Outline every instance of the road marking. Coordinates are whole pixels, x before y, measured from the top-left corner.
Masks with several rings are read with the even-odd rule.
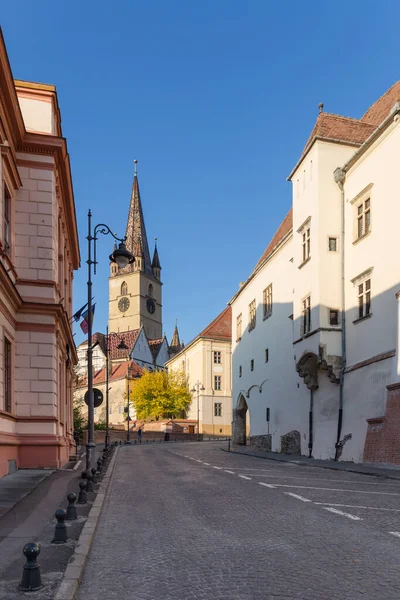
[[[204,465],[206,465],[210,466],[210,463],[206,462],[203,462]]]
[[[213,466],[214,470],[215,469],[221,470],[223,468],[219,466]]]
[[[381,492],[373,491],[357,490],[337,488],[329,488],[310,486],[293,485],[287,484],[282,484],[274,483],[274,487],[296,488],[299,489],[307,489],[324,491],[341,492],[345,492],[365,494],[371,494],[393,496],[400,496],[400,493]]]
[[[224,469],[226,470],[224,471],[231,474],[235,474],[234,471]]]
[[[244,475],[237,475],[241,478],[247,480],[252,480],[252,478]]]
[[[358,484],[363,485],[382,486],[382,482],[374,482],[358,480],[356,481],[335,479],[329,478],[312,477],[292,476],[287,476],[283,474],[273,475],[255,474],[257,473],[249,473],[254,477],[277,478],[281,477],[282,478],[292,480],[299,480],[316,481],[314,482],[327,481],[333,483]],[[395,483],[384,483],[385,487],[395,487],[399,489],[399,485]],[[246,469],[243,473],[248,474],[246,473],[252,470]]]
[[[324,507],[324,510],[343,516],[344,516],[352,520],[362,520],[360,517],[341,511],[334,508]]]
[[[268,484],[263,482],[259,482],[258,481],[259,485],[273,489],[275,489],[276,486],[271,484]]]
[[[300,495],[295,494],[290,492],[285,492],[283,493],[292,497],[302,501],[305,502],[312,502],[311,500]]]
[[[400,509],[388,508],[376,507],[366,506],[352,505],[333,503],[318,502],[314,502],[315,505],[329,506],[346,508],[367,509],[372,510],[385,511],[400,512]]]
[[[400,532],[391,531],[389,532],[388,533],[396,537],[399,537],[400,539]]]

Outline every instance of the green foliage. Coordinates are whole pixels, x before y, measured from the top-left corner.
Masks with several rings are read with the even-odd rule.
[[[74,430],[79,437],[82,438],[83,430],[87,428],[87,420],[82,413],[82,410],[84,402],[83,398],[78,398],[80,399],[75,400],[73,406]]]
[[[151,418],[155,419],[180,417],[187,409],[191,401],[191,397],[184,374],[180,371],[168,373],[164,371],[151,371],[145,370],[141,378],[137,380],[130,393],[130,398],[136,411],[136,415],[138,419],[142,419]]]
[[[94,423],[94,429],[97,430],[106,430],[106,422],[103,420],[98,420],[98,421]],[[110,429],[112,428],[110,427],[109,427]]]

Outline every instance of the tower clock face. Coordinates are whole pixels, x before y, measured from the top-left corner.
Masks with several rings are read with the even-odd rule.
[[[118,308],[120,312],[126,312],[128,309],[130,305],[130,302],[128,297],[121,297],[118,303]]]
[[[154,301],[150,298],[148,298],[146,303],[147,309],[150,314],[154,314],[155,310],[155,305]]]

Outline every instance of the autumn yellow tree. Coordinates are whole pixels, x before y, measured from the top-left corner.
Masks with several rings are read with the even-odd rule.
[[[187,409],[191,401],[191,396],[189,391],[184,373],[180,372],[174,372],[168,373],[164,371],[153,371],[144,370],[143,375],[135,383],[135,385],[130,393],[130,397],[136,412],[137,419],[144,419],[151,418],[155,419],[180,417]]]

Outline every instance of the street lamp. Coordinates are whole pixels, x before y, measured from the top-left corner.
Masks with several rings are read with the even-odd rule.
[[[199,394],[200,390],[204,392],[205,388],[204,386],[198,379],[197,381],[194,385],[191,391],[194,392],[198,391],[197,392],[197,440],[199,440],[200,439],[199,434]]]
[[[88,279],[87,283],[88,299],[88,348],[87,352],[88,364],[88,440],[86,446],[86,470],[89,470],[91,466],[92,452],[95,447],[94,434],[94,406],[93,383],[93,358],[92,335],[92,267],[93,264],[95,275],[97,262],[96,257],[96,244],[99,233],[106,235],[111,234],[113,238],[119,242],[119,246],[113,252],[110,256],[110,261],[116,263],[121,269],[134,262],[134,257],[125,247],[125,238],[118,238],[107,225],[103,224],[96,225],[92,234],[92,214],[90,209],[88,212],[88,234],[86,239],[88,240],[88,258],[87,262],[88,268]],[[92,241],[93,243],[93,260],[92,257]]]
[[[108,449],[110,440],[109,435],[109,340],[115,335],[119,341],[119,334],[112,332],[109,333],[107,325],[106,332],[106,338],[105,342],[106,350],[106,427],[105,444],[105,448]],[[123,339],[119,343],[117,347],[118,350],[129,350]]]

